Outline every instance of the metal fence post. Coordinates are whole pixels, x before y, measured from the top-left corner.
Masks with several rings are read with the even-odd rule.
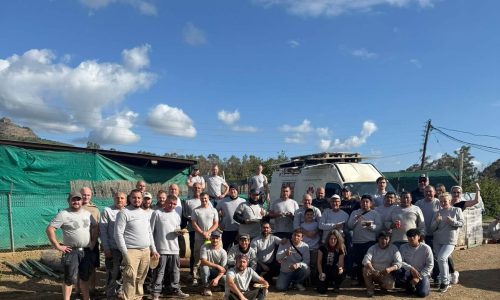
[[[10,241],[11,251],[14,252],[15,252],[14,236],[13,227],[12,208],[12,194],[13,184],[11,183],[10,191],[9,192],[7,196],[8,196],[8,209],[9,225]]]

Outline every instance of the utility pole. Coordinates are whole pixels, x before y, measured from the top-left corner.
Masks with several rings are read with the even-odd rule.
[[[462,151],[460,151],[459,174],[459,186],[462,186],[463,180],[463,171],[464,156],[464,152]]]
[[[426,156],[426,151],[428,139],[429,133],[432,127],[430,118],[427,123],[425,132],[423,150],[421,162],[420,170],[423,170]]]

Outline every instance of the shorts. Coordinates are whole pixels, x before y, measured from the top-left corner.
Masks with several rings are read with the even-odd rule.
[[[65,253],[62,257],[62,262],[64,266],[64,283],[67,285],[72,285],[77,283],[78,278],[84,281],[88,281],[90,276],[92,267],[91,255],[91,250],[88,248],[73,248],[71,252]]]

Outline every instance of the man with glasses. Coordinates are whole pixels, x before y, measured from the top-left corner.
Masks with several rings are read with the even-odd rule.
[[[79,277],[80,290],[84,300],[90,299],[89,294],[89,280],[92,270],[91,252],[95,245],[97,237],[97,222],[88,211],[82,208],[82,195],[78,192],[73,192],[69,194],[68,200],[69,208],[60,211],[47,227],[46,232],[48,238],[50,242],[55,248],[63,253],[64,274],[63,291],[63,299],[70,300],[73,285],[77,283]],[[59,244],[55,233],[58,228],[61,228],[63,233],[63,245]]]

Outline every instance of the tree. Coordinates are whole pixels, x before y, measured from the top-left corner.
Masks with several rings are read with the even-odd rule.
[[[497,160],[488,166],[480,173],[480,177],[482,178],[486,178],[484,177],[500,180],[500,159],[499,159]]]
[[[99,144],[94,142],[88,141],[87,144],[86,148],[91,149],[101,149],[100,145]]]

